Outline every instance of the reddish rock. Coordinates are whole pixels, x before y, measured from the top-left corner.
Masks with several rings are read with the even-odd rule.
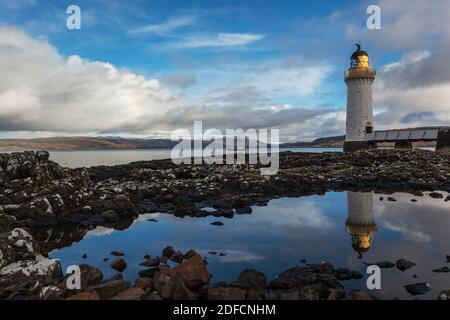
[[[130,287],[130,283],[128,281],[122,280],[115,280],[113,281],[109,281],[90,288],[95,291],[102,300],[111,298],[121,292],[126,290]]]
[[[155,282],[154,286],[157,291],[161,296],[161,297],[165,299],[169,299],[172,295],[174,291],[176,285],[174,279],[168,275],[162,273],[158,273],[155,277]]]
[[[146,295],[146,291],[141,288],[135,287],[133,287],[121,292],[115,296],[110,299],[113,300],[139,300],[143,299]]]
[[[209,283],[210,279],[210,275],[203,260],[200,255],[197,254],[192,257],[174,268],[175,272],[179,275],[185,284],[187,288],[193,289],[198,288]]]
[[[365,291],[353,290],[353,292],[352,290],[347,298],[349,300],[375,300],[375,298],[373,296],[366,292]]]
[[[120,258],[118,258],[112,262],[110,266],[114,269],[120,272],[122,272],[127,268],[127,264],[124,259]]]
[[[69,297],[65,300],[100,300],[99,296],[94,292],[82,292]]]

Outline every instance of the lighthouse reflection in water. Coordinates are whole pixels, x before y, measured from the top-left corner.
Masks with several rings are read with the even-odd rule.
[[[346,221],[346,230],[351,236],[352,246],[357,253],[359,258],[362,258],[364,252],[367,252],[371,246],[374,234],[376,231],[376,224],[373,209],[373,192],[347,192],[348,210],[348,217]]]

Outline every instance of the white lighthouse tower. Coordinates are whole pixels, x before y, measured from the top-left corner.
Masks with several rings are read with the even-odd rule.
[[[350,152],[368,148],[371,144],[365,140],[365,135],[373,133],[373,121],[372,98],[372,86],[375,79],[376,71],[371,67],[369,57],[366,51],[362,50],[360,44],[357,44],[357,50],[352,54],[350,66],[345,75],[345,81],[347,85],[347,103],[346,126],[346,136],[344,146],[344,152]]]
[[[373,210],[373,192],[347,192],[348,208],[348,217],[346,221],[347,232],[352,236],[352,246],[354,250],[358,252],[359,256],[362,257],[362,253],[366,252],[370,249],[373,237],[376,230],[376,223]]]

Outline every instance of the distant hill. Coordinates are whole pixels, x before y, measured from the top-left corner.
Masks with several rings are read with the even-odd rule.
[[[36,150],[42,149],[47,150],[115,150],[138,149],[169,149],[174,147],[178,142],[172,141],[168,139],[144,139],[113,137],[86,137],[80,136],[78,137],[57,137],[30,139],[0,139],[0,151],[13,151]],[[341,136],[325,137],[309,142],[300,141],[280,144],[281,148],[329,147],[342,147],[346,136],[342,135]],[[403,130],[425,130],[446,128],[450,127],[419,127],[415,128],[399,129],[386,130],[386,131]],[[204,141],[202,145],[206,145],[210,142]],[[428,143],[422,144],[424,146],[428,146]]]
[[[25,139],[0,139],[0,150],[9,151],[35,150],[39,149],[52,150],[109,150],[132,149],[160,149],[171,148],[178,143],[167,139],[131,139],[116,137],[53,137],[51,138]]]

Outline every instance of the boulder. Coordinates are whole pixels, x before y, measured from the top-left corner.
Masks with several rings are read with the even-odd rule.
[[[127,268],[127,264],[124,259],[119,257],[120,258],[115,259],[111,264],[110,267],[120,272],[122,272]]]
[[[175,281],[171,276],[162,273],[158,273],[155,277],[154,287],[156,290],[161,296],[161,297],[165,299],[169,299],[172,295],[176,286]]]
[[[264,273],[251,269],[244,269],[239,275],[237,280],[237,284],[240,286],[250,287],[265,288],[268,286],[268,281]]]
[[[196,254],[189,259],[178,265],[174,268],[175,272],[179,275],[187,287],[187,288],[192,289],[198,288],[209,283],[210,279],[210,275],[202,258],[200,255]]]
[[[128,289],[119,293],[115,296],[110,299],[111,300],[139,300],[143,299],[146,295],[146,291],[141,288],[137,287],[132,287]]]
[[[352,290],[349,294],[347,298],[347,300],[375,300],[375,299],[372,295],[367,292],[358,290]]]
[[[130,283],[129,282],[122,279],[123,280],[117,280],[105,282],[95,286],[89,288],[93,290],[98,294],[99,298],[103,300],[111,298],[115,296],[119,293],[126,290],[130,287]]]
[[[173,261],[177,263],[181,263],[183,260],[183,255],[181,251],[177,251],[169,258]]]
[[[160,264],[160,260],[159,257],[151,257],[147,259],[144,262],[140,263],[141,266],[148,267],[148,268],[152,267],[156,267]]]
[[[163,249],[162,254],[164,256],[168,258],[170,258],[175,252],[175,251],[172,246],[167,246],[167,247]]]
[[[444,267],[432,270],[433,272],[438,273],[446,273],[450,272],[450,268],[449,270],[448,266],[444,266]]]
[[[428,283],[416,283],[414,284],[409,284],[404,286],[404,287],[408,293],[409,293],[412,295],[422,295],[426,293],[432,289]]]
[[[100,300],[100,299],[96,292],[83,292],[71,296],[65,299],[68,300],[78,300],[82,301],[86,300],[88,301],[93,300],[91,301]]]
[[[416,265],[416,264],[410,261],[406,260],[402,258],[396,261],[396,266],[399,270],[403,272],[408,269]]]
[[[119,220],[119,216],[116,211],[112,210],[109,210],[102,212],[100,215],[102,219],[103,219],[107,222],[116,222]]]

